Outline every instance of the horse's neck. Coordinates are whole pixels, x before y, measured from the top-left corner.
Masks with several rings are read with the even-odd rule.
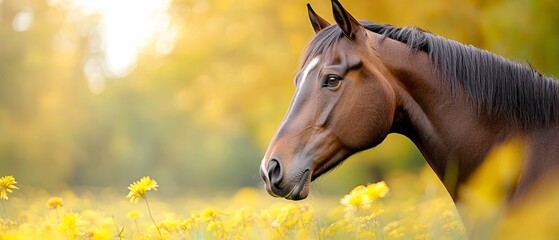
[[[463,92],[451,92],[446,80],[434,70],[429,57],[425,52],[412,52],[404,45],[398,42],[390,41],[384,41],[380,44],[385,45],[379,48],[385,64],[394,77],[393,81],[399,100],[399,108],[395,118],[393,131],[404,135],[411,139],[422,153],[434,171],[444,184],[453,198],[456,198],[456,191],[458,186],[463,183],[484,158],[492,147],[508,138],[508,133],[505,127],[499,126],[499,124],[486,122],[479,118],[471,104]]]

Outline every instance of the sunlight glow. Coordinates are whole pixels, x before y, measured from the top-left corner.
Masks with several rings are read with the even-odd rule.
[[[154,35],[169,27],[170,22],[170,18],[166,11],[169,5],[169,1],[152,1],[123,0],[119,1],[107,1],[102,11],[103,16],[101,33],[104,37],[106,52],[106,58],[109,69],[109,71],[117,76],[123,76],[128,73],[132,64],[135,63],[138,50],[149,44],[153,39]]]
[[[102,63],[97,59],[93,58],[90,58],[85,64],[84,69],[84,73],[87,79],[89,88],[92,93],[97,94],[101,93],[105,88],[105,79],[103,75]]]
[[[30,11],[19,11],[13,20],[13,29],[17,32],[22,32],[26,31],[30,28],[33,23],[34,17],[33,13]]]
[[[168,12],[170,4],[170,0],[86,0],[74,0],[73,8],[79,11],[82,16],[98,15],[100,20],[94,31],[99,35],[99,44],[90,44],[92,49],[99,47],[103,55],[102,61],[89,59],[84,66],[84,73],[88,79],[90,90],[95,93],[100,93],[104,88],[105,77],[123,77],[129,74],[136,63],[139,54],[149,46],[153,45],[156,52],[160,54],[169,54],[174,47],[176,32],[171,25],[171,18]],[[56,4],[58,0],[49,0],[49,4]],[[94,37],[90,37],[90,41],[95,41]]]

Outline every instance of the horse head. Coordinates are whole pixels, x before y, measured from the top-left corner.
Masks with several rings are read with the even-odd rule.
[[[337,24],[331,25],[317,14],[308,6],[309,17],[316,35],[306,48],[302,61],[302,66],[294,81],[296,90],[286,114],[269,145],[261,164],[261,175],[265,182],[268,193],[273,196],[296,200],[304,199],[309,195],[310,182],[337,166],[352,154],[378,145],[390,132],[396,108],[396,96],[389,82],[390,75],[377,56],[375,48],[370,43],[372,37],[362,24],[346,11],[338,1],[332,0],[334,18]]]

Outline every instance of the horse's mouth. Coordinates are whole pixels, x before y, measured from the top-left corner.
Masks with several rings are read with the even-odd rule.
[[[325,161],[316,166],[311,176],[311,181],[313,181],[325,173],[331,170],[337,166],[348,157],[348,156],[352,154],[348,151],[340,151],[327,161]]]
[[[308,195],[308,188],[307,191],[304,191],[306,186],[308,185],[309,180],[310,170],[308,169],[306,170],[305,170],[300,180],[299,181],[291,191],[285,198],[291,200],[300,200],[305,199]]]

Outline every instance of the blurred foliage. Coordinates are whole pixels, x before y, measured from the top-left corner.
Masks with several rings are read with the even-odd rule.
[[[470,237],[477,239],[490,239],[495,230],[497,224],[501,222],[504,217],[505,213],[511,209],[510,199],[514,192],[519,180],[521,169],[524,164],[525,154],[524,142],[520,139],[514,139],[493,149],[482,164],[459,190],[460,201],[457,206],[462,214],[462,218],[469,231]],[[520,205],[526,207],[531,205]]]
[[[292,80],[297,71],[299,58],[305,45],[313,36],[304,4],[298,1],[214,0],[173,0],[166,11],[171,23],[160,30],[161,36],[140,49],[130,71],[123,74],[112,74],[105,58],[109,49],[103,47],[103,12],[88,11],[76,7],[77,0],[0,0],[0,175],[14,174],[21,183],[50,190],[82,186],[124,186],[137,176],[148,175],[158,179],[162,186],[161,194],[230,192],[240,186],[259,186],[258,165],[272,135],[286,111],[294,89]],[[550,14],[559,10],[559,2],[548,0],[482,1],[478,0],[413,1],[345,1],[344,5],[356,18],[397,25],[415,25],[437,34],[495,52],[509,58],[530,62],[539,70],[545,73],[558,75],[559,51],[559,14]],[[350,158],[344,166],[317,181],[315,192],[340,194],[349,191],[352,186],[381,179],[395,169],[417,170],[426,164],[410,140],[392,134],[381,146]],[[332,22],[330,0],[312,0],[311,4],[319,14]],[[129,10],[121,13],[123,19],[137,10],[131,0]],[[161,43],[160,39],[167,40],[173,45]]]

